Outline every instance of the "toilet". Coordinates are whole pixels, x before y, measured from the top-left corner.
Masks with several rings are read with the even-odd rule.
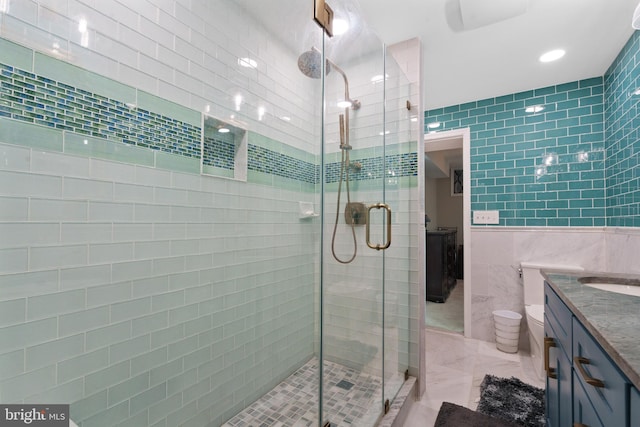
[[[544,279],[541,273],[541,269],[546,269],[561,270],[569,272],[577,272],[585,270],[581,267],[575,266],[557,265],[533,262],[521,262],[520,267],[522,272],[524,292],[524,299],[526,319],[529,332],[530,353],[535,371],[540,379],[544,381],[544,348],[543,344],[544,338]]]

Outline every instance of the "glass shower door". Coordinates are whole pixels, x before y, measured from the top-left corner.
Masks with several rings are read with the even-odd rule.
[[[322,424],[372,426],[382,417],[403,381],[407,365],[407,325],[398,322],[398,315],[407,305],[408,269],[399,271],[408,261],[407,236],[399,221],[407,218],[401,190],[404,182],[401,178],[406,139],[400,136],[398,96],[405,88],[397,64],[391,66],[393,77],[389,74],[387,62],[394,60],[385,53],[385,47],[364,22],[357,5],[352,1],[332,0],[331,5],[335,19],[345,19],[351,28],[348,32],[323,39],[320,66],[324,66],[323,129],[321,164],[323,209],[321,294]],[[404,248],[395,245],[394,231],[404,233]],[[390,87],[394,101],[386,103]],[[388,254],[393,254],[391,265]],[[390,77],[393,85],[388,87]]]

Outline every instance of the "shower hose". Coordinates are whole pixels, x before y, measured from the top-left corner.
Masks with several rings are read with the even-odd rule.
[[[336,253],[335,248],[336,233],[339,220],[341,193],[343,178],[346,174],[346,179],[347,207],[351,202],[350,198],[349,179],[349,173],[350,157],[349,152],[351,148],[349,144],[349,133],[348,129],[349,123],[348,109],[345,109],[345,115],[340,114],[340,138],[341,142],[340,147],[342,152],[341,161],[341,169],[338,188],[336,214],[333,231],[331,247],[333,256],[337,261],[343,264],[349,264],[356,258],[357,252],[357,242],[355,232],[355,222],[352,216],[350,225],[354,248],[353,252],[350,258],[345,260],[341,259]]]

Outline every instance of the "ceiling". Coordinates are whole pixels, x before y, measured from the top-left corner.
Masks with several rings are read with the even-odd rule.
[[[387,45],[419,36],[423,47],[423,106],[425,110],[519,92],[603,75],[632,34],[631,21],[639,0],[396,0],[392,2],[380,0],[361,0],[360,5],[367,22]],[[565,57],[553,63],[541,63],[537,60],[542,53],[557,48],[566,50]]]

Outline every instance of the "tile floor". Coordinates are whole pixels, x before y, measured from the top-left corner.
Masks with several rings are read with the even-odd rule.
[[[464,280],[458,280],[456,285],[445,302],[441,303],[426,301],[425,320],[425,326],[455,332],[462,333],[464,328]]]
[[[318,359],[313,358],[265,395],[226,423],[222,427],[317,427],[318,401]],[[325,361],[323,372],[325,379],[324,397],[325,401],[325,419],[331,421],[332,426],[338,427],[357,426],[372,426],[380,413],[372,410],[377,402],[381,402],[381,379],[329,361]]]
[[[544,389],[544,382],[538,379],[535,373],[528,353],[520,352],[513,354],[504,353],[496,349],[495,344],[467,338],[459,334],[426,328],[424,332],[426,341],[426,391],[421,400],[413,403],[403,427],[428,427],[433,426],[442,402],[447,401],[475,410],[479,399],[479,386],[486,373],[507,378],[514,376],[525,382]]]

